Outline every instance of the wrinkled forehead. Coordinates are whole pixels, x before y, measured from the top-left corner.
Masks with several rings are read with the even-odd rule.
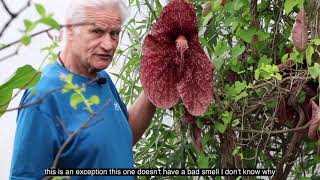
[[[86,12],[88,23],[98,26],[103,28],[103,27],[107,28],[110,27],[117,28],[121,26],[121,16],[120,11],[119,9],[114,7],[102,8],[97,8],[87,7],[86,10]]]

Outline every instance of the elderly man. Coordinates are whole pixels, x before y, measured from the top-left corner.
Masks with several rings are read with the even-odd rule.
[[[22,99],[21,104],[31,103],[45,96],[44,100],[40,103],[30,107],[22,109],[18,112],[17,127],[11,169],[10,179],[41,179],[44,175],[44,169],[52,167],[56,155],[63,144],[83,123],[89,119],[89,123],[82,127],[79,131],[67,145],[62,152],[57,167],[62,169],[67,168],[133,168],[133,156],[132,147],[139,139],[150,123],[156,109],[142,92],[128,111],[119,96],[108,74],[104,71],[110,64],[117,47],[122,23],[125,18],[126,6],[119,0],[71,0],[67,14],[67,24],[74,24],[67,27],[67,41],[65,47],[59,55],[57,62],[48,65],[44,68],[40,82],[31,90],[27,90]],[[85,110],[86,106],[81,102],[75,110],[70,105],[70,97],[75,92],[71,91],[64,93],[60,90],[48,94],[47,92],[62,86],[66,83],[60,80],[61,75],[72,75],[74,84],[82,85],[88,83],[84,96],[89,98],[96,94],[100,99],[99,105],[91,105],[92,110],[97,113],[92,119],[90,111]],[[78,176],[70,179],[108,179],[112,177],[82,177]],[[98,78],[99,82],[87,83]],[[80,26],[73,26],[80,23],[85,24]]]

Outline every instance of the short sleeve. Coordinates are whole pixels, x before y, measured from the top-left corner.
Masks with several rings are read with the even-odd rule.
[[[17,121],[17,127],[16,132],[12,159],[11,166],[10,179],[17,179],[26,180],[41,179],[44,175],[44,169],[52,166],[54,159],[56,153],[61,145],[58,137],[56,125],[53,119],[45,113],[40,111],[36,106],[32,106],[27,108],[21,109],[18,114]]]

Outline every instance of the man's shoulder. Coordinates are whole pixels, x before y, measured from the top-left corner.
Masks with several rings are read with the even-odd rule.
[[[38,93],[42,94],[60,87],[64,84],[60,77],[61,71],[60,73],[59,68],[55,67],[58,65],[54,64],[48,64],[42,71],[41,77],[37,85],[32,88],[34,90]]]
[[[22,103],[28,101],[38,99],[46,99],[54,94],[56,94],[60,89],[60,92],[62,88],[64,83],[60,80],[59,71],[55,66],[57,66],[54,64],[48,64],[42,71],[41,77],[38,83],[33,87],[29,89],[27,89],[22,99]]]

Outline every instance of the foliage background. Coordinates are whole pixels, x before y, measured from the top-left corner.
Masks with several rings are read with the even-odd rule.
[[[221,7],[221,0],[212,0],[212,10],[205,16],[201,15],[205,2],[201,0],[192,1],[196,9],[201,43],[212,61],[216,66],[215,99],[205,115],[197,118],[197,124],[202,130],[202,142],[205,148],[203,152],[198,152],[192,144],[192,135],[187,124],[182,124],[180,120],[184,113],[181,103],[170,110],[157,110],[151,125],[141,141],[134,147],[135,155],[135,166],[141,168],[165,167],[170,168],[219,168],[223,167],[252,168],[277,168],[277,174],[274,178],[294,177],[298,179],[309,179],[319,177],[320,170],[319,164],[320,160],[317,142],[309,140],[306,136],[306,127],[299,131],[293,131],[287,130],[297,127],[301,127],[306,124],[307,114],[304,110],[307,98],[318,101],[319,67],[315,64],[319,62],[319,40],[309,41],[307,51],[302,53],[296,51],[293,47],[291,39],[291,31],[295,17],[300,7],[304,6],[309,17],[309,39],[317,39],[319,33],[317,20],[320,2],[316,0],[305,1],[301,0],[240,0],[226,1]],[[128,104],[132,103],[142,89],[139,80],[139,69],[142,43],[144,38],[159,15],[166,1],[152,0],[128,0],[132,10],[132,16],[124,26],[125,30],[123,36],[128,36],[128,41],[124,42],[117,52],[115,63],[123,64],[121,71],[117,73],[111,73],[119,79],[120,86],[119,91],[123,100]],[[289,58],[295,66],[290,66],[285,69],[279,69],[277,64],[285,64]],[[279,121],[279,108],[292,117]],[[32,30],[21,35],[22,39],[21,43],[27,45],[29,33],[37,30]],[[48,60],[55,57],[56,49],[48,49]],[[42,25],[56,28],[55,23],[47,21],[41,21]],[[24,80],[19,80],[22,86],[16,87],[10,89],[24,88],[30,77]],[[312,93],[306,91],[306,87],[312,88]],[[43,18],[38,8],[38,18]],[[27,31],[28,24],[24,23]],[[30,74],[33,70],[25,71]]]

